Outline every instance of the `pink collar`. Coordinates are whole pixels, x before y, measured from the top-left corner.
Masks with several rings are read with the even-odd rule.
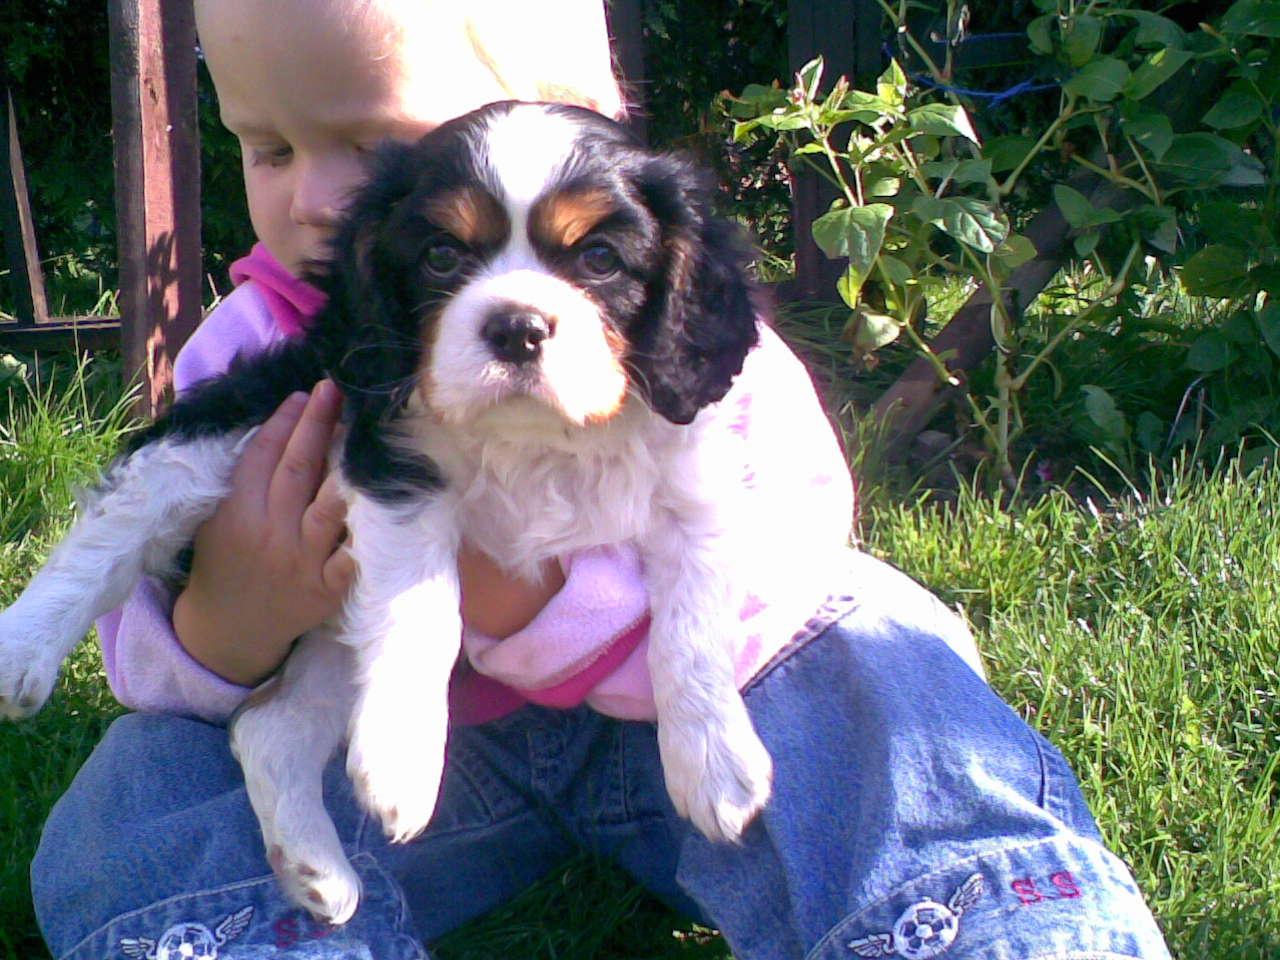
[[[255,244],[250,253],[234,262],[230,268],[230,275],[234,284],[238,285],[252,279],[258,286],[271,315],[280,332],[288,336],[295,336],[306,328],[325,303],[325,296],[318,288],[295,277],[260,242]]]

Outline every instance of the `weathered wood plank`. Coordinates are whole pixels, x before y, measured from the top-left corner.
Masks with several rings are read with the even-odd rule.
[[[9,274],[9,285],[13,297],[15,314],[21,322],[32,324],[48,320],[48,308],[32,215],[12,93],[5,87],[7,149],[0,150],[0,226],[3,230]]]
[[[196,109],[196,38],[192,5],[158,0],[109,0],[112,111],[115,155],[122,340],[126,366],[143,380],[139,412],[154,416],[171,394],[172,366],[177,351],[199,322],[201,310],[201,280],[199,143]]]
[[[646,101],[644,84],[646,72],[643,31],[643,0],[613,0],[606,4],[606,13],[614,60],[621,75],[624,94],[630,107],[627,124],[641,140],[647,142],[647,126]]]
[[[120,327],[118,319],[97,317],[58,317],[33,326],[23,324],[0,322],[0,351],[15,350],[23,352],[52,351],[93,351],[118,349],[120,342]]]

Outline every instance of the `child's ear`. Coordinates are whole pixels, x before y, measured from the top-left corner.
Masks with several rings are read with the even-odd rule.
[[[637,375],[637,384],[654,410],[676,424],[690,423],[702,407],[721,400],[740,371],[748,351],[758,342],[756,292],[749,269],[750,249],[739,227],[711,215],[710,190],[702,176],[689,164],[669,156],[650,160],[641,175],[638,189],[662,228],[663,266],[650,288],[647,308],[631,334],[630,362]]]

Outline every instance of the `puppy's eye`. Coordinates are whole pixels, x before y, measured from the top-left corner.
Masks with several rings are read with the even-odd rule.
[[[613,247],[606,243],[599,241],[592,243],[583,249],[579,255],[579,262],[586,274],[597,279],[602,279],[611,276],[621,268],[621,260]]]
[[[461,251],[455,243],[447,242],[436,242],[427,248],[423,258],[423,262],[428,272],[440,279],[448,279],[457,273],[463,265],[463,256]]]

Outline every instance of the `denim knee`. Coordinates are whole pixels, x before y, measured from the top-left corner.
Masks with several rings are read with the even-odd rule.
[[[297,957],[332,958],[363,957],[405,960],[427,956],[412,934],[400,887],[372,856],[356,854],[352,859],[363,888],[361,909],[352,923],[338,931],[314,923],[306,913],[284,900],[262,852],[260,832],[244,791],[240,768],[228,750],[226,729],[183,718],[129,714],[114,723],[49,816],[31,870],[33,901],[43,934],[54,956],[78,959],[154,954],[160,945],[220,948],[221,956],[252,957],[275,955],[284,950]],[[351,836],[356,826],[335,804],[340,836]]]
[[[887,567],[854,596],[836,600],[745,692],[752,719],[775,760],[774,796],[739,848],[727,848],[691,834],[681,850],[678,878],[742,959],[755,958],[905,957],[911,960],[1106,956],[1168,958],[1160,933],[1125,865],[1105,849],[1073,776],[1059,753],[1024,723],[919,613],[929,594]]]

